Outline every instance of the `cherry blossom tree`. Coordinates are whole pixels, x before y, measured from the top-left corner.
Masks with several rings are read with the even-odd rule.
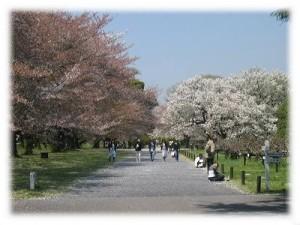
[[[231,77],[197,76],[181,83],[169,94],[167,104],[160,121],[162,125],[160,129],[155,131],[163,135],[171,136],[181,140],[185,136],[193,137],[199,139],[209,135],[219,139],[218,143],[233,142],[239,144],[243,143],[243,149],[248,144],[242,140],[248,137],[253,137],[253,139],[260,140],[269,137],[276,132],[276,120],[277,122],[276,111],[278,106],[285,98],[287,94],[287,78],[284,74],[276,72],[269,73],[258,69],[253,69]]]
[[[122,40],[119,34],[105,32],[104,28],[111,19],[108,15],[102,15],[87,13],[75,16],[64,12],[12,12],[12,19],[12,130],[20,132],[26,137],[28,144],[34,138],[51,128],[63,128],[79,130],[92,134],[104,136],[110,133],[113,129],[126,127],[126,117],[139,118],[152,113],[147,103],[153,101],[154,95],[150,97],[147,90],[134,90],[132,83],[137,73],[136,69],[130,66],[137,58],[128,56],[128,47]],[[139,126],[138,121],[134,120],[135,126]],[[30,143],[28,153],[33,148]]]
[[[241,92],[254,97],[257,104],[266,104],[273,113],[277,110],[279,105],[280,105],[287,99],[288,95],[288,80],[286,75],[278,71],[274,71],[270,73],[258,68],[254,68],[240,73],[236,75],[233,80],[235,82],[233,85],[237,86]]]

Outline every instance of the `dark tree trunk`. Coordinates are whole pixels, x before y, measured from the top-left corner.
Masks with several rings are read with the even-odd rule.
[[[19,142],[20,140],[20,146],[25,149],[25,143],[23,135],[20,135]]]
[[[79,140],[78,143],[80,149],[81,145],[87,142],[88,141],[84,139],[85,140]]]
[[[99,138],[97,138],[94,143],[93,148],[100,148],[100,143],[101,139]]]
[[[34,142],[32,136],[27,136],[26,140],[25,155],[32,155],[33,153]]]
[[[190,146],[190,137],[188,136],[184,136],[184,139],[186,146],[184,147],[189,148]]]
[[[40,142],[41,141],[38,141],[37,146],[39,150],[42,150],[42,146]]]
[[[14,131],[12,131],[11,136],[11,140],[12,156],[15,157],[19,157],[17,150],[16,134],[16,132]]]
[[[80,149],[80,146],[79,139],[80,138],[76,137],[75,142],[76,149]]]

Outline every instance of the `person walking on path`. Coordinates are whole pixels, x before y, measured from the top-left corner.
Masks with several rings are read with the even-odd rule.
[[[115,141],[117,140],[113,141],[112,148],[112,156],[114,162],[116,160],[117,152],[117,141]]]
[[[108,155],[109,161],[115,161],[116,157],[116,152],[117,148],[116,146],[116,142],[110,141],[109,140],[108,147]]]
[[[168,148],[166,143],[164,142],[163,141],[161,148],[163,160],[166,161],[167,156],[168,152]]]
[[[155,147],[154,141],[150,141],[149,145],[148,145],[150,156],[150,160],[153,161],[154,161]]]
[[[157,143],[154,139],[153,141],[154,145],[153,157],[153,161],[154,160],[156,153],[156,149]]]
[[[179,161],[179,152],[180,146],[178,142],[176,140],[175,143],[173,145],[173,149],[175,153],[175,157],[176,161]]]
[[[168,151],[166,152],[171,153],[173,150],[173,141],[169,141],[167,147],[167,148]]]
[[[138,139],[136,145],[135,144],[136,158],[136,162],[139,163],[141,162],[141,152],[142,146],[140,140],[141,139]]]
[[[205,147],[206,156],[207,172],[208,173],[210,167],[213,163],[214,162],[215,146],[213,139],[209,136],[208,139],[208,141]]]

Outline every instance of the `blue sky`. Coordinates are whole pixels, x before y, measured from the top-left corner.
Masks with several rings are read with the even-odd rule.
[[[110,13],[113,18],[112,22],[107,26],[106,30],[116,32],[125,32],[124,38],[127,44],[133,44],[129,51],[130,55],[139,57],[139,60],[135,62],[135,66],[141,73],[138,78],[144,81],[147,86],[157,87],[161,92],[159,98],[160,102],[164,102],[167,89],[177,83],[197,74],[213,74],[225,76],[254,67],[259,67],[268,70],[278,70],[288,73],[288,67],[287,57],[288,53],[288,24],[277,21],[274,17],[270,16],[270,12],[200,12],[116,12]]]

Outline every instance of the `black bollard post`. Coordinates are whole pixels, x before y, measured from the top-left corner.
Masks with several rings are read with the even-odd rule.
[[[40,152],[41,158],[48,158],[48,152],[41,152],[41,154]]]
[[[245,171],[241,171],[241,184],[244,185],[245,185]]]
[[[246,164],[246,157],[245,153],[243,157],[244,159],[244,167]]]
[[[259,193],[261,192],[261,176],[257,176],[257,185],[256,192]]]
[[[230,177],[229,175],[230,180],[233,179],[233,167],[230,167]]]
[[[221,164],[221,173],[224,174],[224,164]]]

